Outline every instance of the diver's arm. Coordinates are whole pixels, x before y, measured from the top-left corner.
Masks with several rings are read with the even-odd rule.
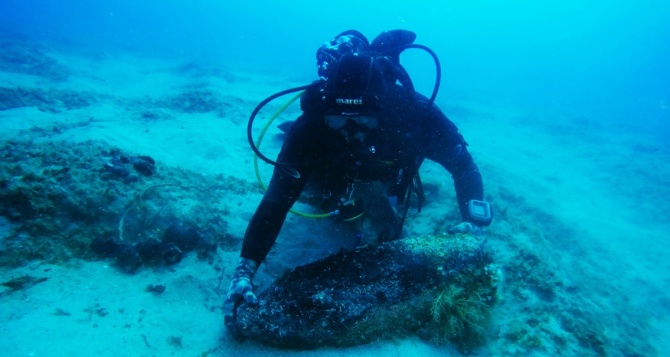
[[[291,176],[281,167],[275,167],[274,174],[267,191],[251,220],[244,237],[240,260],[231,277],[230,287],[223,305],[224,317],[224,324],[234,336],[242,336],[236,321],[236,310],[240,303],[245,303],[253,305],[258,304],[258,299],[253,290],[252,278],[274,244],[288,211],[304,186],[304,181]]]
[[[225,325],[233,335],[241,336],[239,326],[235,323],[236,319],[235,312],[240,303],[244,302],[253,305],[258,304],[258,299],[253,291],[252,279],[261,263],[265,258],[275,242],[289,209],[297,199],[305,184],[307,170],[301,171],[306,175],[297,175],[295,171],[289,170],[287,166],[276,166],[267,191],[252,218],[245,234],[241,252],[241,258],[231,277],[230,287],[223,306]],[[304,152],[300,135],[296,135],[297,132],[308,133],[300,123],[300,117],[292,127],[277,160],[279,162],[299,162]]]
[[[318,140],[319,136],[313,124],[316,120],[309,120],[307,116],[303,115],[293,124],[279,155],[277,161],[281,163],[293,163],[297,165],[283,166],[276,166],[267,190],[249,224],[244,238],[241,253],[241,258],[252,259],[258,266],[263,261],[274,244],[289,210],[298,198],[304,187],[307,179],[313,168],[309,163],[314,161],[318,154]]]
[[[463,221],[471,221],[468,208],[468,202],[471,200],[483,200],[483,187],[482,178],[478,168],[467,149],[463,144],[460,152],[453,159],[440,162],[452,175],[454,182],[458,204]],[[457,151],[456,147],[454,150]]]
[[[267,191],[252,218],[246,231],[242,247],[241,254],[241,258],[252,259],[258,266],[263,261],[273,246],[289,210],[300,194],[304,185],[304,179],[298,179],[285,172],[281,167],[276,167]]]
[[[429,110],[429,116],[425,133],[428,137],[426,141],[426,157],[440,164],[451,173],[454,182],[458,204],[463,221],[471,221],[468,211],[468,201],[473,200],[483,200],[483,187],[482,178],[478,168],[467,148],[467,144],[455,125],[436,107],[432,106]]]

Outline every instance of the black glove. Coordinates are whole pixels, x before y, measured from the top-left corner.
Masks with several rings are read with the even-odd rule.
[[[236,308],[243,302],[253,305],[258,304],[258,299],[253,292],[253,285],[251,280],[257,270],[258,266],[253,260],[242,258],[234,272],[226,299],[224,303],[224,324],[233,335],[237,337],[242,336],[238,330],[236,324]]]

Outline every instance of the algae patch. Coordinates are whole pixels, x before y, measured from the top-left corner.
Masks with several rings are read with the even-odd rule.
[[[156,174],[147,175],[130,166],[131,174],[124,176],[110,169],[106,158],[119,150],[98,142],[76,143],[45,141],[8,141],[0,145],[0,215],[6,218],[3,225],[4,236],[0,242],[0,266],[18,266],[29,260],[36,259],[58,263],[72,258],[99,259],[89,248],[95,239],[121,239],[132,244],[162,237],[166,229],[174,222],[182,222],[194,227],[210,241],[225,249],[232,249],[237,243],[236,239],[227,234],[226,220],[221,219],[229,213],[229,195],[255,189],[253,185],[234,178],[204,176],[178,168],[167,167],[155,162]]]

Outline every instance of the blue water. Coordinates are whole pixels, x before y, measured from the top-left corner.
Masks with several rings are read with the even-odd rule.
[[[210,59],[219,63],[242,64],[262,70],[280,67],[313,79],[314,54],[319,45],[345,29],[357,28],[371,38],[382,31],[395,28],[408,28],[418,33],[417,43],[428,45],[440,54],[444,71],[444,84],[440,98],[446,99],[458,94],[503,103],[576,110],[597,116],[607,125],[630,125],[631,118],[635,118],[637,130],[667,130],[670,104],[670,23],[670,2],[661,0],[633,1],[449,1],[390,1],[376,2],[343,1],[333,2],[295,1],[223,1],[206,0],[184,1],[121,0],[117,1],[51,0],[4,0],[0,5],[0,27],[21,33],[69,41],[75,45],[102,48],[128,48],[155,54],[168,54]],[[414,56],[406,60],[415,80],[428,92],[433,79],[432,64],[427,56]]]
[[[54,42],[75,49],[100,52],[130,52],[136,55],[217,64],[231,71],[253,71],[270,75],[279,72],[301,84],[316,79],[315,51],[339,32],[354,28],[372,38],[384,30],[406,28],[418,35],[416,42],[431,47],[442,60],[442,85],[436,102],[442,107],[524,108],[525,120],[534,120],[528,113],[550,113],[536,120],[547,120],[546,125],[581,122],[584,137],[566,139],[566,144],[580,147],[594,137],[611,146],[600,151],[580,152],[564,161],[565,155],[551,155],[552,162],[543,162],[541,147],[532,164],[537,166],[538,177],[543,175],[561,186],[561,177],[552,175],[566,165],[565,174],[597,171],[592,180],[586,173],[585,187],[598,187],[592,203],[587,197],[573,200],[580,204],[589,203],[583,214],[588,220],[602,213],[607,235],[621,228],[655,240],[639,244],[638,235],[627,235],[627,243],[610,242],[602,249],[627,253],[628,247],[641,248],[625,263],[642,266],[640,271],[651,271],[657,275],[638,277],[636,271],[618,271],[618,261],[611,265],[614,282],[618,276],[640,283],[642,294],[666,290],[669,283],[667,262],[658,268],[654,264],[668,254],[667,158],[670,149],[670,1],[345,1],[332,2],[193,0],[0,0],[0,37],[28,38],[31,42]],[[407,50],[402,59],[418,90],[427,95],[435,80],[435,67],[429,55],[419,51]],[[611,201],[630,209],[631,222],[618,218],[607,221],[607,213],[597,212],[600,202],[597,198],[617,196]],[[587,132],[601,130],[607,134],[630,133],[639,144],[618,148],[615,134],[606,140]],[[490,139],[478,135],[480,132],[467,132],[473,143]],[[666,305],[657,310],[668,312],[670,297],[657,298]],[[600,207],[603,212],[619,212],[619,206]],[[505,173],[495,173],[484,178],[496,186],[494,179]],[[478,154],[490,160],[493,148]],[[612,292],[611,302],[626,300]],[[638,291],[631,284],[628,299]],[[564,217],[573,218],[579,215],[564,212]],[[567,196],[563,207],[572,207]],[[516,149],[500,150],[502,155]],[[563,189],[573,194],[572,186]],[[547,195],[559,196],[558,190]],[[602,163],[602,170],[593,167]]]

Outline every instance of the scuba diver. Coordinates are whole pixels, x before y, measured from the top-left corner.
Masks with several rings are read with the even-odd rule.
[[[378,182],[384,186],[390,221],[386,221],[385,227],[393,227],[378,236],[378,242],[399,239],[412,192],[416,193],[420,204],[422,196],[418,171],[425,158],[441,164],[453,177],[462,222],[449,229],[449,233],[478,232],[491,221],[491,207],[483,198],[482,177],[467,148],[467,144],[455,125],[433,103],[439,86],[440,68],[436,55],[427,47],[413,43],[417,35],[407,30],[384,31],[370,43],[359,31],[349,30],[340,34],[317,50],[317,66],[320,79],[307,86],[280,92],[261,103],[251,115],[248,128],[249,143],[259,158],[275,166],[270,183],[246,230],[240,255],[241,259],[233,274],[229,291],[224,304],[225,326],[236,336],[235,313],[239,303],[257,304],[258,300],[253,291],[252,278],[274,244],[288,212],[308,184],[315,183],[324,189],[324,198],[337,206],[334,214],[345,215],[344,220],[354,219],[362,215],[352,193],[357,185],[364,182]],[[279,96],[304,89],[300,99],[302,114],[286,129],[287,135],[277,159],[272,161],[261,153],[251,137],[253,119],[263,105]],[[400,64],[400,53],[409,48],[423,49],[433,56],[437,70],[437,80],[430,99],[416,92],[407,72]]]

